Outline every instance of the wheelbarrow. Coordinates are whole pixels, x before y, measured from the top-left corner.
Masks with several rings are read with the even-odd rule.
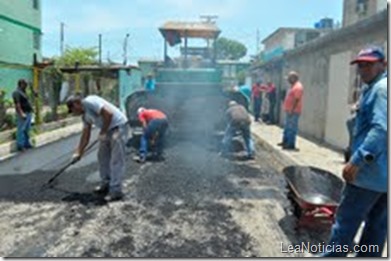
[[[293,212],[297,219],[296,229],[303,228],[321,228],[321,227],[329,229],[335,220],[336,211],[340,202],[341,194],[344,184],[342,180],[333,174],[327,171],[313,167],[297,166],[289,166],[283,170],[284,175],[287,182],[288,191],[287,196],[293,207]]]

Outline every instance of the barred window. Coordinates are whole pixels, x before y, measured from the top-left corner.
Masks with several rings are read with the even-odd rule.
[[[38,10],[39,8],[39,0],[33,0],[33,8]]]
[[[41,34],[38,32],[33,32],[33,48],[37,50],[40,50],[41,46]]]
[[[357,0],[356,5],[356,13],[361,14],[365,14],[368,8],[368,0]]]

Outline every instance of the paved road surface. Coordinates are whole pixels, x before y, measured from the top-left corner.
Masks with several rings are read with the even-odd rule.
[[[168,145],[165,162],[150,162],[140,165],[132,161],[133,154],[128,154],[127,169],[124,185],[125,199],[120,202],[108,203],[90,192],[98,180],[96,157],[96,150],[57,179],[55,189],[41,189],[42,184],[51,177],[60,164],[68,159],[79,138],[77,135],[50,145],[27,152],[0,164],[0,256],[29,257],[236,257],[290,256],[294,254],[281,252],[281,245],[311,241],[315,243],[322,241],[321,237],[305,232],[297,234],[293,229],[295,219],[287,213],[290,205],[285,196],[285,182],[273,166],[273,158],[260,149],[255,161],[241,161],[240,155],[230,160],[219,157],[213,142],[202,142],[176,141]]]

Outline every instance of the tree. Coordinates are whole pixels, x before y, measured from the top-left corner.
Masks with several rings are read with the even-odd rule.
[[[241,58],[245,56],[247,52],[247,47],[246,49],[245,45],[235,40],[228,39],[223,37],[219,37],[221,38],[218,38],[215,44],[216,46],[217,55],[217,59],[239,60]]]
[[[97,63],[97,59],[98,51],[94,47],[92,48],[67,48],[64,53],[61,57],[55,59],[55,63],[56,67],[67,66],[75,66],[76,62],[78,62],[80,66],[81,65],[90,65],[95,64]]]
[[[48,67],[44,69],[44,80],[46,84],[49,88],[50,106],[52,110],[52,117],[55,121],[57,118],[57,110],[59,102],[61,87],[64,77],[60,70],[61,67],[74,67],[77,63],[80,65],[90,65],[97,64],[97,57],[98,53],[96,48],[67,48],[62,56],[54,58],[54,65]],[[84,73],[83,77],[83,81],[87,83],[91,76],[88,73]],[[84,90],[84,93],[88,93],[88,90]],[[88,84],[84,84],[85,88]]]

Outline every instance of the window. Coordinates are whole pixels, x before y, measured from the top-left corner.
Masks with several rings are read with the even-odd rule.
[[[33,32],[33,48],[37,50],[40,50],[41,46],[41,34],[38,32]]]
[[[361,14],[365,14],[368,8],[368,0],[357,0],[356,5],[356,13]]]
[[[39,2],[38,4],[39,0],[33,0],[33,8],[38,10],[39,8]]]

